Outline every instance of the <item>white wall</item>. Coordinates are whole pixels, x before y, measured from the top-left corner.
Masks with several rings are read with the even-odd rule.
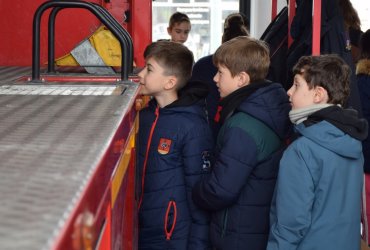
[[[259,38],[263,33],[271,21],[272,1],[270,0],[251,0],[251,23],[250,32],[252,37]],[[287,5],[285,0],[278,0],[277,13],[285,6]]]

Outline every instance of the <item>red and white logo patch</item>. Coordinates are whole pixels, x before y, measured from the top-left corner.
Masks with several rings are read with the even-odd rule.
[[[170,150],[170,145],[171,147],[172,140],[164,138],[160,138],[159,144],[158,147],[158,153],[163,154],[168,154]]]

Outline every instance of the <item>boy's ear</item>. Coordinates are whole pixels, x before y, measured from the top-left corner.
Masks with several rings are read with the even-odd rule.
[[[169,90],[174,88],[177,84],[177,78],[174,76],[169,76],[166,83],[164,87],[165,90]]]
[[[171,35],[171,29],[172,28],[168,27],[167,28],[168,35]]]
[[[250,78],[249,74],[243,71],[244,72],[241,72],[237,75],[238,79],[238,87],[242,87],[248,85],[250,82]]]
[[[317,86],[316,88],[315,86],[314,101],[316,103],[327,103],[329,98],[328,99],[328,94],[325,88],[321,87],[322,86]]]

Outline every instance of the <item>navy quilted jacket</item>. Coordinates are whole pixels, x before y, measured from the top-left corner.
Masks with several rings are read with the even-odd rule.
[[[196,184],[193,193],[193,200],[200,206],[212,212],[210,231],[211,242],[215,249],[231,249],[266,250],[269,231],[269,211],[277,176],[279,163],[284,147],[284,140],[292,129],[288,114],[290,107],[287,94],[280,84],[273,83],[265,87],[260,88],[244,99],[231,117],[227,118],[222,126],[218,136],[215,157],[215,162],[211,174]]]
[[[192,73],[192,79],[194,80],[201,81],[205,83],[209,86],[209,90],[208,94],[206,98],[207,106],[206,104],[208,114],[208,118],[210,126],[214,134],[214,137],[216,137],[219,128],[217,123],[214,120],[217,112],[218,104],[220,99],[220,95],[216,84],[213,79],[213,78],[217,72],[217,68],[214,65],[212,59],[213,55],[209,55],[199,59],[194,65]]]
[[[149,106],[140,112],[138,147],[139,195],[139,249],[177,249],[209,249],[209,216],[193,204],[191,196],[192,187],[205,174],[209,171],[209,154],[213,146],[212,135],[207,122],[204,103],[200,98],[208,93],[201,87],[190,90],[177,101],[163,108],[158,108],[154,99],[150,102]]]

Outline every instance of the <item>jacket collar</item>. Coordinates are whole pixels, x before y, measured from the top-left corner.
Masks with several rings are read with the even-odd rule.
[[[240,106],[242,102],[259,89],[268,86],[272,84],[273,83],[267,80],[263,80],[265,81],[261,81],[253,82],[249,84],[248,85],[236,90],[221,100],[219,104],[222,108],[220,114],[220,118],[219,122],[222,124],[228,118],[233,114],[236,109]]]

